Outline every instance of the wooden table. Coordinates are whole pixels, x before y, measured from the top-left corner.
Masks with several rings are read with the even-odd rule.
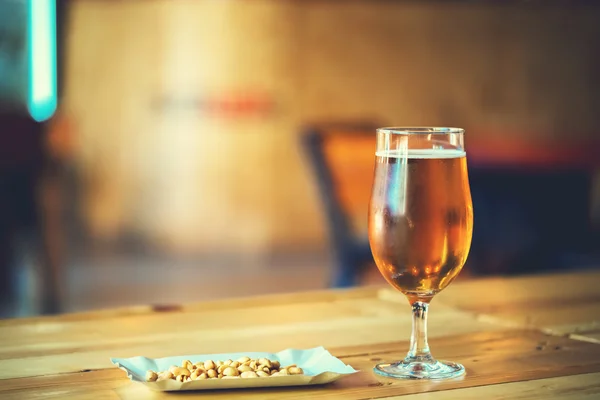
[[[460,361],[468,372],[464,379],[438,382],[382,379],[374,375],[370,369],[379,360],[401,359],[407,351],[410,329],[410,309],[403,297],[387,287],[372,287],[347,290],[277,295],[210,302],[181,306],[141,307],[39,318],[0,321],[0,399],[24,399],[39,398],[140,399],[177,398],[182,395],[157,393],[129,381],[123,372],[112,365],[108,358],[142,355],[153,357],[182,354],[245,351],[278,351],[287,347],[306,348],[322,345],[361,372],[326,386],[245,391],[192,392],[184,397],[264,399],[297,398],[309,399],[328,398],[358,399],[375,398],[444,399],[534,398],[569,399],[600,398],[600,272],[590,271],[556,275],[457,281],[433,301],[430,314],[430,344],[436,357]]]

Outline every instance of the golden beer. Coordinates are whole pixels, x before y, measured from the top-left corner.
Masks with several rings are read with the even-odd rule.
[[[445,288],[459,273],[467,258],[470,247],[473,227],[473,211],[467,171],[465,151],[450,149],[407,149],[403,151],[395,150],[377,151],[375,174],[369,214],[369,240],[377,267],[388,282],[406,295],[411,303],[418,300],[427,302],[437,293]]]

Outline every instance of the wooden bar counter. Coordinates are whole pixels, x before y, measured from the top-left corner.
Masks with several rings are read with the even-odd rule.
[[[220,398],[267,399],[312,399],[327,398],[360,399],[402,398],[417,399],[485,399],[496,398],[591,399],[600,397],[600,271],[582,271],[559,274],[457,281],[432,301],[429,321],[430,343],[434,356],[463,363],[467,371],[465,378],[449,381],[390,380],[375,376],[371,369],[377,361],[401,359],[407,351],[410,332],[410,307],[401,295],[384,286],[335,291],[309,292],[207,302],[189,305],[148,306],[47,317],[0,321],[0,399],[67,398],[99,399]],[[307,348],[322,346],[361,372],[324,386],[250,390],[173,393],[154,392],[137,383],[130,382],[123,371],[113,366],[108,358],[137,356],[158,357],[173,355],[257,351],[277,352],[286,348]]]

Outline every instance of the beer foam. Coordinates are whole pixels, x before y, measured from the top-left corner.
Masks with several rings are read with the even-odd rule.
[[[385,150],[376,152],[376,156],[380,157],[397,158],[420,159],[445,159],[466,157],[466,153],[464,150],[454,149],[410,149],[406,150]]]

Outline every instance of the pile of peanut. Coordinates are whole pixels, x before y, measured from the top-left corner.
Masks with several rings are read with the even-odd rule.
[[[281,376],[290,375],[298,375],[304,373],[302,369],[294,364],[286,367],[281,367],[279,361],[271,360],[264,358],[254,359],[244,356],[235,361],[230,360],[222,361],[216,361],[210,360],[194,363],[188,360],[183,361],[182,366],[171,366],[168,371],[158,372],[148,370],[146,374],[146,381],[151,382],[167,380],[175,380],[179,382],[186,382],[196,380],[217,379],[252,378]]]

